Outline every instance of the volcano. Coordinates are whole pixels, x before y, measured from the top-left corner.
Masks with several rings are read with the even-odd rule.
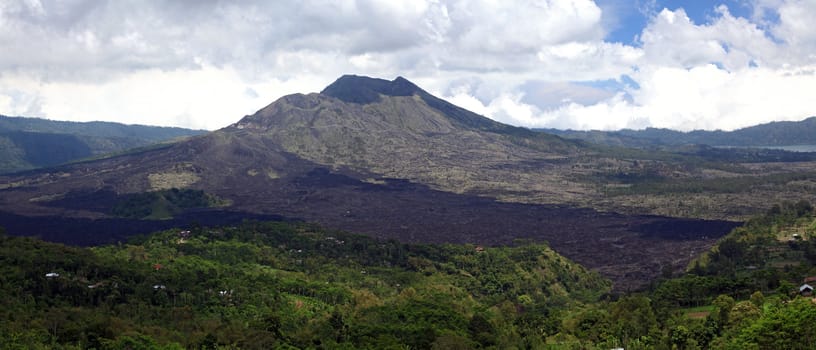
[[[735,224],[727,222],[677,219],[648,216],[629,216],[575,207],[595,189],[570,180],[581,174],[580,161],[594,151],[578,142],[502,124],[435,97],[402,77],[390,80],[345,75],[319,93],[288,95],[223,129],[179,142],[91,161],[0,177],[0,226],[8,226],[11,233],[37,235],[70,243],[76,232],[60,232],[62,226],[75,231],[103,223],[106,231],[116,219],[111,208],[136,194],[172,189],[192,189],[220,199],[219,208],[191,209],[178,217],[203,212],[210,223],[221,215],[234,219],[243,213],[252,218],[264,215],[315,222],[330,228],[348,230],[387,239],[425,243],[460,242],[480,244],[511,244],[520,238],[547,242],[562,254],[615,280],[617,289],[638,287],[655,276],[667,265],[680,269],[694,253],[703,251]],[[95,243],[110,241],[113,235],[100,229]],[[83,219],[82,224],[58,225],[53,222]],[[155,226],[185,224],[176,220],[168,220]]]

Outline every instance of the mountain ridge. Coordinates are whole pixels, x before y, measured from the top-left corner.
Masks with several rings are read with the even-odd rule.
[[[400,76],[391,81],[383,79],[354,75],[343,75],[334,82],[322,90],[320,94],[334,97],[346,102],[362,104],[366,104],[380,101],[380,95],[395,96],[410,96],[424,91],[416,85],[404,78]]]
[[[182,137],[202,134],[204,131],[169,127],[156,127],[140,125],[130,125],[108,122],[78,122],[56,121],[37,118],[0,116],[0,173],[15,172],[56,165],[82,159],[168,141]]]
[[[775,121],[730,131],[717,130],[713,131],[701,130],[694,130],[686,132],[660,128],[648,128],[641,130],[626,129],[615,131],[605,131],[591,130],[587,131],[548,129],[533,129],[569,138],[608,145],[634,147],[640,148],[654,146],[674,146],[695,145],[699,144],[713,146],[746,147],[816,145],[816,115],[799,121]]]
[[[99,121],[81,122],[53,120],[33,117],[13,116],[0,115],[0,131],[14,131],[48,133],[59,133],[101,137],[130,137],[141,138],[155,141],[164,140],[186,134],[192,131],[200,134],[206,131],[178,127],[156,126],[137,124],[128,124],[113,122]]]

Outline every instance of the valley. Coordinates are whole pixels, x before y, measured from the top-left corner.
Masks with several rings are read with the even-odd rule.
[[[238,327],[233,316],[218,322],[241,330],[234,334],[212,327],[167,320],[174,327],[171,333],[156,334],[148,327],[157,317],[145,315],[138,321],[123,313],[114,313],[116,319],[150,338],[133,339],[110,332],[102,336],[28,332],[9,324],[15,332],[45,339],[112,344],[213,344],[323,344],[314,334],[329,316],[335,343],[371,345],[369,327],[379,322],[363,315],[380,309],[361,300],[375,298],[392,311],[404,303],[455,302],[469,317],[467,328],[451,309],[434,317],[453,317],[454,323],[425,327],[420,333],[398,327],[390,318],[379,331],[393,335],[382,344],[442,344],[447,341],[483,346],[512,343],[516,333],[524,344],[572,344],[579,347],[602,344],[671,344],[676,327],[693,327],[683,340],[708,343],[716,336],[735,343],[741,328],[704,313],[734,306],[707,305],[720,293],[746,298],[754,291],[779,296],[788,292],[783,281],[767,277],[781,262],[751,261],[763,269],[746,280],[745,261],[718,253],[745,227],[809,223],[814,212],[809,203],[816,194],[816,162],[811,154],[768,150],[717,148],[701,145],[652,149],[593,144],[501,124],[438,99],[401,77],[392,81],[345,75],[318,94],[291,94],[225,128],[186,139],[45,168],[0,176],[0,225],[10,234],[93,248],[48,247],[36,249],[68,249],[92,267],[50,262],[72,278],[51,286],[42,279],[22,294],[77,311],[92,306],[178,311],[178,297],[191,318],[206,319],[212,310],[238,310],[238,300],[254,300],[247,305],[300,310],[275,320],[260,322],[248,309],[241,312],[254,321]],[[261,284],[280,291],[276,298],[260,302],[263,297],[246,289],[221,289],[221,307],[205,284],[247,284],[249,275],[271,279]],[[187,260],[209,259],[207,271],[222,271],[220,279],[185,280],[173,274],[151,273],[148,267],[186,269],[204,277],[204,270],[189,270]],[[89,292],[76,290],[76,280],[96,289],[119,277],[111,261],[139,271],[136,279]],[[31,321],[73,324],[26,309],[26,301],[13,299],[7,307],[24,309]],[[485,327],[489,335],[471,331],[489,318],[505,332],[505,337]],[[361,286],[353,276],[357,270],[383,272]],[[762,254],[786,263],[804,257],[800,253]],[[410,276],[412,292],[393,294],[409,281],[393,282],[394,276]],[[4,245],[42,245],[37,242],[0,237]],[[16,271],[36,269],[20,257],[10,267]],[[404,315],[422,324],[433,316],[406,311]],[[596,325],[615,337],[583,329],[576,322]],[[250,253],[237,260],[223,249],[228,246]],[[695,319],[669,318],[687,308],[694,311]],[[343,277],[323,283],[328,271],[342,271]],[[805,263],[785,279],[809,272]],[[651,316],[638,322],[626,319],[637,313]],[[179,332],[197,332],[193,339],[178,338]],[[152,296],[136,290],[152,283]],[[495,318],[499,308],[508,314],[506,319]],[[607,328],[604,322],[620,323],[622,328]],[[305,333],[293,329],[310,321]],[[533,266],[530,249],[539,249]],[[315,250],[317,255],[289,256]],[[452,291],[442,297],[434,288]],[[87,322],[92,313],[77,318]]]
[[[118,219],[112,208],[141,193],[188,188],[218,199],[220,208],[208,208],[206,224],[228,224],[238,217],[272,216],[317,223],[326,227],[414,243],[467,243],[489,245],[513,244],[517,239],[548,243],[560,253],[614,280],[616,292],[641,288],[665,270],[680,271],[693,258],[738,224],[734,222],[763,209],[768,200],[782,199],[787,192],[754,200],[752,187],[734,189],[722,197],[710,196],[720,184],[702,190],[663,190],[659,186],[668,181],[688,183],[757,176],[768,171],[762,164],[753,170],[742,164],[723,165],[686,155],[601,148],[501,124],[438,99],[401,77],[392,81],[345,75],[319,94],[292,94],[224,129],[179,142],[98,159],[0,177],[0,210],[25,224],[2,223],[12,234],[39,234],[45,237],[60,237],[48,223],[59,218],[75,218],[103,228],[97,240],[81,232],[81,242],[114,242],[134,230],[106,231]],[[165,204],[162,210],[145,216],[166,219],[133,225],[124,220],[121,226],[165,228],[193,223],[198,209],[182,210],[170,217]],[[658,189],[647,193],[639,186],[655,182]],[[73,234],[66,230],[59,241],[71,243]],[[675,205],[691,208],[686,212],[673,211]],[[216,219],[221,211],[226,218],[221,223]],[[703,202],[694,200],[699,197],[716,199]],[[789,181],[780,181],[779,186],[790,186]]]
[[[813,350],[816,346],[816,84],[816,38],[808,20],[816,18],[816,0],[627,1],[611,0],[90,1],[0,0],[0,109],[0,350],[540,350]]]
[[[667,349],[690,345],[705,348],[745,348],[758,343],[764,348],[797,348],[796,338],[813,333],[816,310],[808,294],[792,283],[812,272],[816,218],[812,204],[804,201],[779,205],[736,229],[698,257],[686,272],[677,275],[665,269],[647,290],[616,295],[607,279],[563,257],[548,245],[521,241],[513,246],[492,247],[470,244],[405,244],[393,239],[383,240],[298,222],[243,222],[225,227],[194,226],[131,237],[128,241],[88,248],[77,248],[26,237],[9,237],[0,229],[0,296],[0,344],[9,347],[40,348],[92,348],[113,349],[136,347],[150,349],[217,348],[316,348],[505,348],[512,347],[605,349],[612,346],[640,349]],[[671,224],[652,228],[663,233],[686,226]],[[795,232],[800,239],[784,243]]]
[[[523,242],[546,242],[561,254],[613,280],[616,292],[640,289],[667,269],[679,272],[697,255],[712,246],[716,240],[739,224],[735,222],[650,216],[623,215],[562,206],[499,202],[486,197],[452,194],[398,179],[379,179],[384,184],[373,184],[330,173],[326,169],[318,168],[294,179],[284,189],[247,185],[241,192],[230,197],[237,202],[263,197],[263,201],[252,200],[252,206],[234,207],[228,211],[209,209],[190,212],[170,220],[129,220],[118,218],[69,219],[58,216],[29,217],[3,215],[3,224],[10,233],[37,235],[49,240],[77,244],[99,244],[120,241],[130,235],[175,227],[185,227],[193,223],[204,225],[222,225],[238,223],[244,219],[267,220],[274,218],[319,223],[327,227],[412,243],[464,243],[490,246],[513,245]],[[102,209],[118,200],[112,193],[99,192],[83,196],[81,202],[75,199],[66,202],[75,213]]]

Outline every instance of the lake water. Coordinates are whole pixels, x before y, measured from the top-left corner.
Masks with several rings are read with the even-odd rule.
[[[790,146],[763,146],[758,148],[776,149],[794,152],[816,152],[816,145],[792,145]]]
[[[719,148],[752,148],[771,149],[788,151],[793,152],[816,152],[816,145],[791,145],[787,146],[728,146],[716,146]]]

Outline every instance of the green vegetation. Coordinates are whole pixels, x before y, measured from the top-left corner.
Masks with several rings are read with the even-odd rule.
[[[795,203],[787,202],[774,206],[764,215],[752,219],[719,241],[715,247],[690,264],[690,272],[699,276],[749,281],[752,288],[765,291],[769,291],[779,288],[783,280],[799,280],[804,276],[815,272],[812,268],[816,263],[816,218],[814,218],[812,205],[807,200]]]
[[[123,151],[127,149],[141,147],[182,137],[200,134],[204,132],[179,128],[158,127],[102,122],[93,122],[85,123],[56,121],[34,118],[8,117],[0,115],[0,173],[4,173],[57,165],[110,153]]]
[[[0,131],[16,131],[49,134],[65,134],[89,136],[104,139],[141,139],[153,142],[158,142],[184,136],[201,134],[205,131],[171,127],[162,127],[139,125],[129,125],[111,122],[81,122],[59,121],[37,118],[0,116]]]
[[[601,302],[570,310],[564,317],[558,333],[548,339],[557,339],[560,348],[579,349],[607,349],[617,347],[629,349],[812,349],[816,335],[816,304],[811,301],[810,296],[800,297],[798,288],[804,277],[816,275],[816,254],[811,253],[816,245],[811,237],[816,238],[816,219],[812,205],[805,201],[794,203],[783,203],[772,208],[767,214],[754,218],[722,239],[711,251],[693,262],[685,275],[656,282],[652,288],[639,294],[627,295],[615,302]]]
[[[816,275],[816,218],[812,204],[804,201],[778,205],[724,237],[712,250],[694,261],[684,275],[660,280],[645,292],[611,297],[609,282],[558,255],[545,245],[521,242],[515,247],[481,247],[470,245],[411,245],[322,229],[308,224],[246,222],[238,227],[176,229],[135,238],[130,243],[92,248],[74,248],[27,238],[0,237],[0,348],[193,349],[277,348],[324,349],[508,349],[766,349],[810,349],[816,337],[816,304],[799,295],[798,287],[804,277]]]
[[[691,263],[687,275],[659,282],[650,294],[658,314],[671,313],[680,308],[686,316],[685,320],[674,317],[675,326],[667,324],[669,331],[682,325],[685,329],[683,344],[688,348],[745,349],[811,349],[816,332],[813,321],[816,316],[816,305],[808,298],[799,297],[799,286],[806,277],[816,275],[816,239],[816,219],[813,206],[807,200],[794,203],[786,202],[774,206],[764,215],[755,217],[720,240],[714,248]]]
[[[216,197],[199,190],[171,188],[173,189],[133,194],[123,201],[115,205],[112,209],[112,214],[119,217],[139,219],[169,219],[186,209],[214,207],[222,205],[225,203]]]
[[[238,227],[165,231],[124,244],[87,249],[68,247],[27,238],[0,238],[0,343],[7,348],[258,348],[368,348],[372,349],[447,348],[455,343],[464,348],[541,348],[549,335],[557,333],[565,311],[595,301],[611,287],[608,282],[539,244],[483,249],[470,245],[408,245],[337,232],[327,232],[313,226],[278,223],[248,223]]]
[[[729,146],[771,146],[812,145],[816,144],[816,117],[812,117],[796,122],[785,121],[773,122],[731,131],[713,131],[697,130],[689,132],[683,132],[669,129],[647,128],[643,130],[636,130],[626,129],[618,131],[585,131],[546,129],[539,130],[572,139],[578,139],[601,144],[640,148],[653,148],[669,146],[698,145]]]
[[[65,134],[49,134],[25,132],[0,132],[0,172],[7,172],[28,169],[34,167],[60,164],[75,159],[85,158],[93,154],[91,148],[77,136]]]

